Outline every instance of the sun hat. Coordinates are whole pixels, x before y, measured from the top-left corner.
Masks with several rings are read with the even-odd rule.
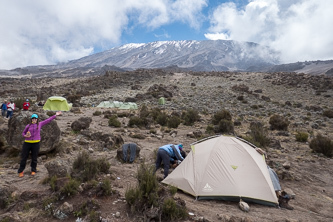
[[[182,150],[183,149],[183,145],[182,144],[178,144],[179,149]]]
[[[37,118],[38,120],[38,115],[36,114],[32,114],[31,119],[33,118]]]

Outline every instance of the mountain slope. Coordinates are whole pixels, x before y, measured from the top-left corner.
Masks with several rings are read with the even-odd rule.
[[[219,40],[213,40],[199,41],[190,40],[186,41],[162,41],[143,44],[129,44],[118,47],[73,61],[69,62],[66,66],[88,67],[102,67],[105,65],[111,65],[119,67],[123,69],[154,68],[161,68],[175,65],[181,68],[186,68],[195,71],[221,71],[246,70],[251,67],[255,67],[260,68],[278,64],[278,54],[268,48],[254,43]]]

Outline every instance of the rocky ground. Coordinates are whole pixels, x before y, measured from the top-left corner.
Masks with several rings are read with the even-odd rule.
[[[48,176],[47,164],[53,161],[61,161],[65,169],[69,168],[80,151],[88,149],[91,156],[97,158],[106,158],[111,165],[109,174],[101,175],[100,179],[110,178],[113,192],[111,196],[98,197],[84,192],[54,202],[54,208],[60,207],[66,202],[77,212],[81,205],[90,201],[96,203],[96,209],[105,221],[143,221],[143,216],[131,213],[125,199],[125,191],[136,184],[136,174],[138,167],[143,161],[154,165],[156,148],[167,143],[183,143],[186,152],[190,152],[190,144],[198,140],[192,133],[206,136],[205,131],[211,119],[211,115],[222,109],[230,111],[234,122],[240,123],[235,126],[235,135],[248,136],[250,123],[254,121],[262,121],[272,142],[265,148],[271,165],[279,175],[281,186],[296,195],[290,202],[294,210],[279,209],[250,203],[250,212],[244,212],[239,209],[238,203],[222,201],[198,201],[191,196],[180,191],[174,196],[185,201],[187,210],[195,215],[186,221],[333,221],[333,159],[311,152],[308,143],[319,133],[331,139],[333,138],[333,119],[324,116],[323,112],[332,108],[333,85],[330,77],[288,73],[231,73],[227,72],[197,73],[169,73],[159,70],[151,71],[141,70],[133,72],[118,73],[114,72],[92,78],[72,79],[14,79],[4,78],[0,79],[2,85],[0,94],[1,100],[22,97],[37,101],[53,95],[66,96],[75,106],[71,112],[65,112],[55,120],[61,131],[60,145],[56,152],[44,154],[39,157],[38,172],[35,177],[30,176],[28,167],[24,178],[18,178],[17,171],[19,158],[13,154],[9,155],[10,145],[5,142],[8,137],[8,120],[0,117],[1,128],[0,132],[4,142],[0,162],[0,197],[5,194],[4,190],[10,190],[11,202],[0,210],[0,221],[60,221],[56,217],[48,215],[43,202],[54,194],[49,185],[40,183]],[[148,128],[127,127],[128,117],[120,117],[121,128],[108,127],[108,119],[101,115],[92,115],[98,110],[103,113],[107,111],[120,112],[115,110],[95,107],[104,100],[135,101],[140,107],[144,104],[150,107],[158,107],[169,113],[193,108],[199,111],[201,119],[192,126],[180,125],[177,129],[168,130],[156,123]],[[88,129],[89,133],[99,132],[110,135],[119,135],[125,143],[132,142],[137,143],[141,149],[139,157],[132,164],[120,162],[117,158],[117,149],[104,143],[87,138],[85,133],[74,133],[70,125],[81,117],[90,117],[92,121]],[[288,118],[290,123],[287,131],[269,130],[269,119],[274,113]],[[297,142],[294,135],[300,131],[310,134],[308,142]],[[73,212],[61,221],[80,221]],[[166,104],[162,106],[157,105],[159,96],[166,96]],[[47,114],[41,108],[33,107],[34,113]],[[120,111],[136,115],[139,111]],[[162,177],[162,171],[158,171],[157,176]],[[16,111],[14,115],[19,115],[20,111]]]

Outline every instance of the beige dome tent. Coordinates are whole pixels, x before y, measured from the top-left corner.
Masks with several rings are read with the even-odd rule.
[[[57,111],[69,111],[72,107],[72,103],[68,103],[66,98],[58,96],[53,96],[48,98],[43,107],[44,110]]]
[[[261,155],[252,147],[248,143],[244,142],[237,138],[229,136],[218,136],[195,143],[191,146],[192,150],[177,168],[170,174],[162,182],[176,187],[194,196],[199,199],[218,199],[236,201],[241,199],[245,201],[258,203],[266,205],[276,206],[278,202],[265,161]]]

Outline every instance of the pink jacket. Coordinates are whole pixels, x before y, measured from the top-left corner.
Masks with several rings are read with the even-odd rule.
[[[41,140],[40,133],[42,126],[43,126],[49,123],[54,119],[56,118],[56,115],[54,115],[45,120],[38,123],[38,127],[37,129],[37,124],[29,124],[27,125],[22,133],[23,138],[29,130],[31,134],[31,136],[30,137],[26,137],[25,140],[25,141],[30,142],[39,142]]]

